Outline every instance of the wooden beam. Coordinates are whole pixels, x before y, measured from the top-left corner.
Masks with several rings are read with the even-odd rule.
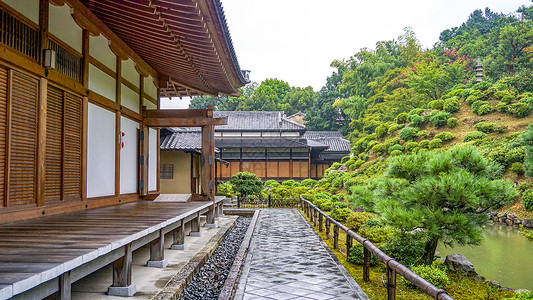
[[[82,83],[85,88],[88,89],[89,75],[90,50],[90,40],[89,31],[84,29],[82,33]]]
[[[146,110],[142,113],[145,118],[199,118],[197,117],[204,118],[208,118],[209,114],[208,109],[169,109],[161,110],[155,109],[157,110]]]
[[[199,127],[203,126],[226,125],[227,123],[227,118],[202,118],[198,117],[196,118],[145,118],[143,121],[145,125],[152,127]]]
[[[120,142],[121,138],[121,113],[120,111],[116,112],[115,136],[115,191],[115,195],[116,197],[120,196],[120,164],[121,144]]]
[[[59,278],[59,299],[62,300],[70,300],[71,298],[72,289],[71,288],[72,284],[70,276],[70,270],[69,272],[63,273]]]
[[[13,79],[13,69],[8,69],[7,95],[6,118],[6,154],[5,167],[4,190],[5,197],[4,202],[4,208],[9,206],[10,193],[11,163],[11,141],[12,129],[11,131],[12,123],[12,113]]]
[[[48,49],[49,27],[49,0],[40,0],[39,5],[39,17],[40,39],[40,60],[42,66],[44,61],[43,49]]]
[[[39,109],[38,114],[38,132],[37,155],[36,186],[36,190],[37,206],[44,206],[45,188],[45,167],[46,145],[46,135],[47,113],[47,92],[48,84],[47,79],[41,77],[39,84],[39,92],[38,105]]]
[[[147,164],[148,146],[148,127],[143,124],[142,123],[140,128],[139,145],[139,196],[143,197],[148,195],[148,168]]]

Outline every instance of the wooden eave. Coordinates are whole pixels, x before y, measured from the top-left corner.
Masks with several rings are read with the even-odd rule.
[[[143,124],[147,126],[154,127],[198,127],[212,125],[227,125],[227,118],[213,118],[213,112],[212,107],[207,109],[176,109],[154,110],[143,110]]]

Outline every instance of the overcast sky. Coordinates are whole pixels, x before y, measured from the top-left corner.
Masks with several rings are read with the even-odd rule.
[[[403,28],[411,26],[424,48],[429,48],[438,41],[439,33],[445,29],[461,25],[475,9],[488,7],[494,12],[513,13],[520,5],[532,5],[530,0],[362,0],[222,0],[224,10],[237,56],[242,70],[251,70],[250,79],[259,83],[266,78],[276,78],[286,81],[292,86],[312,86],[316,92],[325,84],[326,78],[335,70],[329,66],[334,59],[346,59],[364,47],[373,48],[377,41],[394,39],[403,33]],[[171,107],[187,106],[187,100],[174,101],[164,106]]]

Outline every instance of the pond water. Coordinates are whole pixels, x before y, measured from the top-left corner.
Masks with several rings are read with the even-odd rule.
[[[496,224],[488,224],[484,234],[485,238],[481,245],[476,247],[464,246],[465,247],[446,248],[441,245],[438,248],[441,257],[454,253],[461,253],[474,265],[476,272],[489,280],[497,280],[502,286],[517,289],[526,289],[533,290],[533,243],[523,236],[519,234],[519,229],[508,226]]]

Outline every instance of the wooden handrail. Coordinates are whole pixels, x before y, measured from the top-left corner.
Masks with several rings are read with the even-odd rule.
[[[332,218],[309,201],[300,196],[302,211],[307,214],[311,221],[316,220],[316,213],[326,220],[327,224],[334,224],[334,242],[335,248],[338,248],[338,242],[339,242],[337,230],[341,229],[349,236],[364,246],[363,258],[363,281],[369,281],[369,276],[370,258],[368,253],[372,254],[380,261],[386,265],[387,269],[387,292],[389,300],[395,299],[396,289],[396,274],[399,274],[422,290],[428,295],[438,300],[454,300],[445,291],[436,287],[418,275],[383,252],[369,240],[362,237],[341,223]],[[329,228],[325,231],[329,233]]]

